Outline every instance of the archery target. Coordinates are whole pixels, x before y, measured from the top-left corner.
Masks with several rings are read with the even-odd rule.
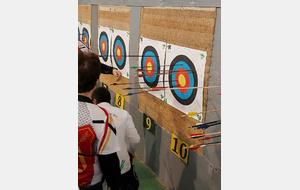
[[[160,69],[160,60],[159,60],[157,52],[153,46],[147,46],[144,50],[142,54],[142,56],[140,64],[141,69],[146,70],[141,73],[141,74],[145,75],[143,78],[146,84],[150,87],[156,87],[158,83],[159,77],[159,75],[154,75],[156,74],[160,74],[162,73]]]
[[[111,30],[107,27],[99,26],[98,33],[98,43],[99,55],[102,55],[102,57],[100,57],[100,61],[105,64],[111,66],[111,53],[110,49],[111,45]]]
[[[129,34],[127,31],[115,30],[114,28],[112,35],[112,40],[113,38],[112,45],[113,43],[111,50],[112,48],[112,59],[113,67],[114,67],[118,68],[124,77],[129,78],[129,60],[127,56],[128,56],[129,48]]]
[[[91,29],[89,24],[83,23],[82,24],[82,30],[81,41],[84,42],[90,49],[91,35]]]
[[[142,37],[140,38],[139,53],[142,57],[139,57],[139,63],[138,67],[141,69],[146,70],[142,72],[138,72],[138,74],[144,75],[146,76],[140,77],[139,76],[140,87],[142,88],[163,87],[163,75],[156,75],[159,74],[163,74],[164,65],[165,53],[165,49],[166,43],[149,39]],[[149,91],[149,93],[153,95],[162,100],[162,97],[164,97],[164,91],[162,90],[160,91]]]
[[[166,57],[166,71],[173,72],[169,75],[165,75],[165,80],[170,82],[165,82],[165,86],[170,88],[191,87],[204,87],[204,76],[207,52],[188,48],[169,44],[166,45],[171,47],[167,48]],[[166,95],[167,103],[186,114],[189,112],[203,112],[203,88],[199,88],[197,89],[178,89],[166,90]],[[193,118],[198,119],[198,116]]]
[[[187,87],[197,87],[198,85],[197,73],[192,71],[196,71],[196,70],[192,62],[187,56],[183,55],[177,55],[172,61],[168,69],[172,71],[170,72],[175,72],[174,74],[168,75],[169,86],[170,88]],[[170,90],[177,101],[184,105],[190,105],[195,99],[197,93],[197,89],[176,89],[174,90]]]
[[[124,68],[126,64],[126,47],[124,42],[122,38],[118,35],[119,36],[116,36],[113,47],[113,57],[115,62],[117,66],[120,70]]]

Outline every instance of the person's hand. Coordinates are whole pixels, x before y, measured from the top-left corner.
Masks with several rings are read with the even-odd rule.
[[[133,164],[133,160],[135,156],[135,153],[129,153],[128,151],[130,158],[131,164]]]
[[[119,81],[121,79],[122,75],[122,74],[119,70],[115,69],[113,69],[113,75],[117,76],[117,81]]]

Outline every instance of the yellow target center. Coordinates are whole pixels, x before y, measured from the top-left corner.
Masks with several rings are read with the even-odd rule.
[[[105,43],[102,43],[102,49],[105,50]]]
[[[149,61],[147,64],[147,71],[150,72],[152,71],[152,65]]]
[[[180,86],[184,87],[186,84],[186,80],[183,74],[180,74],[178,78],[178,83],[179,81]]]
[[[120,49],[117,49],[117,56],[120,56],[121,52],[120,53]]]

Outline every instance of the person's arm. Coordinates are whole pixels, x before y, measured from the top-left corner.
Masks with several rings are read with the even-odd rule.
[[[119,81],[121,79],[122,75],[122,73],[120,71],[113,67],[106,65],[102,63],[101,64],[101,73],[104,74],[109,74],[116,75],[117,77],[117,81]]]
[[[133,157],[134,159],[135,154],[134,154],[138,146],[140,141],[140,137],[139,134],[138,134],[132,119],[131,115],[128,114],[127,119],[126,125],[127,127],[126,132],[126,136],[129,140],[130,144],[128,150],[129,155],[131,159],[131,164],[133,161]]]
[[[100,166],[104,176],[108,184],[111,188],[113,190],[119,190],[120,188],[121,173],[120,172],[119,159],[116,152],[111,154],[105,155],[98,155]]]

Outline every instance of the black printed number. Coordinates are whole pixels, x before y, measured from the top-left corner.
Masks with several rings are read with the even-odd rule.
[[[117,103],[119,107],[120,107],[122,103],[121,102],[122,99],[121,96],[118,96],[118,102]]]

